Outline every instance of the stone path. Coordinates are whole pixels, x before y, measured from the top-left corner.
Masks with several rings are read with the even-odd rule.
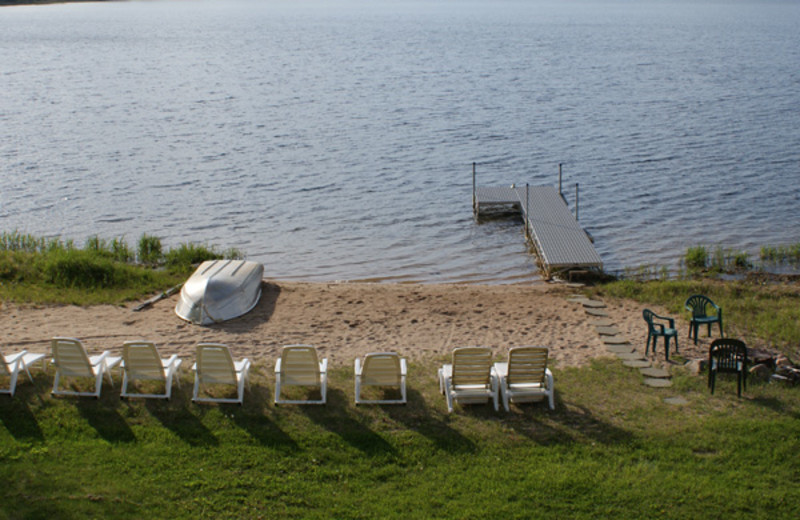
[[[671,376],[668,370],[652,366],[651,361],[641,354],[637,350],[622,334],[605,309],[607,305],[602,301],[590,299],[580,295],[569,296],[568,301],[582,305],[587,315],[593,318],[590,322],[595,328],[607,350],[621,360],[625,366],[638,369],[644,377],[643,384],[656,388],[667,388],[672,386]],[[682,405],[689,403],[683,397],[669,397],[664,400],[670,404]]]

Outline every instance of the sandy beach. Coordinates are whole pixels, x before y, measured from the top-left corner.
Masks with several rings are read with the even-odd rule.
[[[197,326],[179,319],[173,311],[178,297],[177,293],[137,313],[132,310],[141,302],[132,302],[124,306],[20,306],[2,303],[2,349],[6,353],[22,349],[48,353],[50,337],[67,336],[81,339],[91,353],[107,350],[119,353],[125,340],[147,339],[155,342],[163,355],[175,354],[192,361],[197,342],[220,342],[230,346],[235,357],[247,357],[260,366],[272,368],[282,345],[301,343],[315,345],[332,366],[351,366],[355,357],[372,351],[397,351],[414,363],[429,363],[446,358],[454,347],[472,345],[491,346],[497,358],[504,358],[509,347],[523,345],[548,345],[554,368],[584,366],[590,359],[609,355],[594,324],[597,318],[587,315],[582,305],[572,300],[581,290],[559,285],[433,285],[342,283],[313,283],[264,281],[260,303],[245,316],[214,326]],[[605,310],[616,327],[643,354],[647,331],[641,316],[642,304],[626,301],[607,301]],[[684,336],[688,326],[682,316],[676,316],[682,355],[687,358],[704,357],[708,342],[702,333],[697,347]],[[663,343],[659,343],[658,360],[663,361]]]

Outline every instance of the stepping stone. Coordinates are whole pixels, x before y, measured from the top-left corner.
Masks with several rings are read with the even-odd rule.
[[[672,383],[669,379],[650,378],[645,378],[643,382],[645,385],[656,388],[672,387]]]
[[[597,319],[589,322],[590,325],[597,327],[606,327],[614,325],[614,324],[613,320],[609,319]]]
[[[652,367],[654,368],[645,368],[640,371],[645,377],[654,378],[670,378],[671,376],[669,372],[665,370],[658,368]]]
[[[603,342],[608,345],[614,345],[629,344],[629,341],[623,337],[619,336],[604,336],[602,339]]]
[[[587,308],[585,307],[584,309],[587,314],[591,316],[599,317],[603,317],[605,318],[609,317],[609,314],[605,311],[601,309]]]
[[[669,404],[676,405],[684,405],[689,404],[689,401],[682,397],[679,396],[666,398],[663,401]]]
[[[617,354],[622,353],[630,353],[634,351],[634,347],[630,344],[625,345],[609,345],[605,348],[610,352]]]
[[[589,300],[588,299],[584,297],[578,296],[574,296],[567,298],[567,301],[571,303],[578,303],[582,304]]]
[[[566,284],[566,286],[570,288],[580,288],[585,287],[585,284],[581,283],[574,282],[571,282]]]
[[[615,336],[619,334],[621,332],[615,327],[601,326],[603,327],[598,327],[596,328],[597,332],[601,335],[611,336]]]
[[[582,302],[582,303],[584,307],[596,309],[601,308],[605,308],[606,304],[601,301],[587,299]]]
[[[636,359],[629,360],[623,361],[623,365],[628,367],[635,368],[644,369],[651,366],[650,362],[646,360]]]
[[[644,358],[639,354],[635,352],[621,352],[623,353],[618,353],[616,354],[619,359],[624,360],[644,360]],[[648,365],[649,367],[649,362]]]

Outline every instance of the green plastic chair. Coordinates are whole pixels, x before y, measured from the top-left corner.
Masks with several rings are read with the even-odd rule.
[[[685,308],[692,313],[689,330],[689,337],[694,336],[694,343],[697,344],[699,326],[705,324],[708,328],[708,336],[711,336],[712,323],[719,323],[720,336],[723,337],[722,309],[706,296],[702,295],[693,295],[688,298],[685,303]],[[712,308],[714,312],[709,312]]]
[[[649,351],[651,339],[652,339],[652,345],[653,353],[656,354],[656,343],[658,337],[664,337],[665,343],[665,359],[669,361],[669,346],[670,338],[674,336],[675,342],[675,352],[678,352],[678,345],[677,330],[675,326],[673,318],[659,316],[649,309],[643,309],[643,315],[644,319],[647,323],[648,327],[648,335],[645,354],[647,355]],[[660,320],[668,323],[668,327],[662,323],[658,323],[654,320]]]
[[[747,356],[747,349],[745,343],[739,340],[721,338],[713,341],[710,347],[709,354],[709,378],[708,385],[713,395],[714,392],[717,373],[733,373],[737,374],[738,386],[738,396],[741,397],[743,386],[746,390],[747,368],[748,359]]]

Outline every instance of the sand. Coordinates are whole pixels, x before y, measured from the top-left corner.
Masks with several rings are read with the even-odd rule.
[[[154,341],[163,355],[176,354],[192,362],[195,346],[198,342],[219,342],[230,346],[235,358],[247,357],[257,365],[271,369],[283,344],[314,344],[333,366],[351,366],[355,357],[374,351],[396,351],[413,363],[436,365],[458,346],[479,345],[493,347],[496,359],[504,359],[509,346],[540,345],[549,346],[551,361],[556,368],[585,366],[592,358],[612,357],[593,323],[601,319],[587,314],[582,304],[574,300],[581,290],[555,284],[515,285],[443,285],[285,282],[265,281],[261,300],[254,310],[239,318],[212,326],[198,326],[183,321],[174,314],[177,294],[136,313],[137,301],[124,306],[20,306],[4,302],[0,311],[0,347],[5,354],[22,349],[34,352],[49,352],[49,339],[55,335],[81,339],[91,354],[106,350],[119,354],[125,340],[144,339]],[[643,353],[647,332],[641,314],[644,305],[635,302],[612,300],[604,302],[608,318],[602,318]],[[689,358],[706,356],[708,341],[702,336],[697,348],[685,336],[689,325],[677,315],[682,356]],[[663,340],[659,341],[659,360],[663,360]],[[652,309],[661,315],[664,311],[656,307]]]

